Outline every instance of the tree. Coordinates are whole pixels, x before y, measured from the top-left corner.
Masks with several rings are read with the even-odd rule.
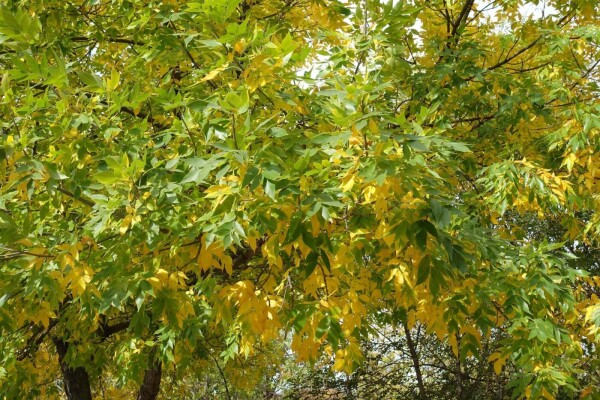
[[[184,380],[209,363],[226,382],[256,383],[268,362],[264,350],[284,335],[299,360],[313,362],[325,353],[335,358],[334,369],[350,374],[364,361],[363,345],[377,324],[390,322],[406,328],[405,335],[418,325],[452,350],[458,398],[467,398],[461,378],[469,359],[483,357],[482,344],[492,337],[504,337],[488,360],[499,373],[507,362],[514,366],[510,385],[516,396],[551,397],[559,392],[598,395],[592,376],[597,363],[600,317],[597,270],[584,271],[571,258],[597,247],[599,230],[596,174],[599,120],[598,84],[599,6],[592,0],[505,1],[251,0],[94,0],[90,1],[8,0],[0,9],[1,125],[0,160],[0,393],[9,398],[66,395],[68,399],[89,399],[106,391],[154,400],[166,373]],[[554,241],[527,233],[527,215],[558,223]],[[43,383],[61,381],[60,389]]]

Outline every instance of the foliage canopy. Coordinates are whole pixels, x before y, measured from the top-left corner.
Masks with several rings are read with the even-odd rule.
[[[137,391],[139,399],[155,399],[163,370],[183,380],[214,362],[230,381],[250,385],[264,373],[269,345],[286,337],[299,361],[314,361],[324,354],[335,358],[333,369],[351,374],[365,360],[361,344],[380,324],[422,326],[450,347],[459,364],[482,356],[482,341],[503,333],[489,359],[498,375],[511,362],[511,387],[517,397],[549,398],[560,392],[596,396],[600,318],[597,259],[585,258],[600,236],[599,185],[600,108],[597,68],[600,42],[599,7],[595,0],[502,1],[256,0],[7,0],[0,8],[1,131],[0,146],[0,398],[55,397],[63,389],[70,399],[89,399],[107,380],[113,397]],[[559,234],[536,231],[549,222]],[[64,389],[42,383],[60,379]]]

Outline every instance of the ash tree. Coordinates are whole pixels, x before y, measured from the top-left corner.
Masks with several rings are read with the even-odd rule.
[[[570,259],[595,247],[600,233],[597,167],[599,163],[599,6],[595,0],[418,0],[396,1],[362,0],[5,0],[0,9],[0,395],[4,398],[158,398],[166,377],[180,385],[171,398],[185,398],[195,375],[216,367],[231,398],[229,386],[251,386],[272,369],[273,343],[288,340],[298,362],[314,362],[326,354],[337,371],[351,373],[363,364],[363,342],[376,328],[379,315],[401,315],[407,332],[418,325],[453,353],[457,377],[469,358],[484,359],[500,375],[509,362],[514,397],[553,398],[559,391],[594,398],[599,386],[587,377],[597,368],[600,331],[599,278]],[[551,241],[527,234],[527,214],[559,225]],[[502,335],[495,353],[482,352],[482,343]],[[420,397],[428,390],[412,357]]]

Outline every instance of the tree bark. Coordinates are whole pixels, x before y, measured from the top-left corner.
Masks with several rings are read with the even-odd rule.
[[[421,368],[420,367],[420,363],[416,349],[415,343],[413,342],[411,334],[409,329],[406,324],[403,324],[404,329],[411,358],[415,372],[417,380],[417,384],[419,389],[419,395],[420,399],[425,400],[427,399],[427,395],[422,376]]]
[[[59,357],[59,361],[62,373],[64,390],[68,400],[92,400],[89,376],[84,367],[78,367],[74,368],[67,364],[65,357],[68,351],[69,343],[59,338],[53,338],[54,343]]]
[[[464,397],[463,392],[462,370],[461,363],[461,355],[460,342],[461,338],[459,332],[456,333],[457,348],[458,352],[456,360],[456,366],[457,388],[457,400],[463,400]]]
[[[162,375],[162,366],[160,361],[156,361],[150,369],[146,370],[143,382],[138,393],[136,400],[155,400],[159,394],[160,388],[160,383]]]

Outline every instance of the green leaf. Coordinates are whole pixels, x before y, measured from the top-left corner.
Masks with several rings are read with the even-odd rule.
[[[102,88],[103,86],[101,78],[96,75],[86,71],[77,71],[77,74],[81,80],[87,87],[91,89],[98,88]]]
[[[292,215],[290,222],[290,225],[287,232],[284,242],[284,246],[289,244],[297,240],[300,236],[302,232],[301,221],[302,223],[303,215],[301,212],[297,212]]]
[[[417,285],[424,283],[429,277],[430,276],[431,266],[429,255],[426,255],[420,262],[418,266],[417,277]]]
[[[95,174],[94,173],[94,178],[101,183],[109,185],[121,180],[121,177],[116,175],[113,171],[103,171]]]
[[[276,193],[275,184],[269,180],[265,180],[264,190],[266,195],[272,199],[275,200],[276,198]]]
[[[316,241],[312,233],[307,230],[306,230],[304,226],[301,226],[300,228],[303,242],[312,250],[315,252],[318,252]]]
[[[308,277],[312,274],[316,267],[318,263],[318,255],[315,253],[311,251],[307,256],[305,260],[305,276]]]
[[[316,329],[316,338],[319,339],[326,335],[329,331],[331,327],[332,322],[332,318],[328,315],[325,315],[320,321]]]

